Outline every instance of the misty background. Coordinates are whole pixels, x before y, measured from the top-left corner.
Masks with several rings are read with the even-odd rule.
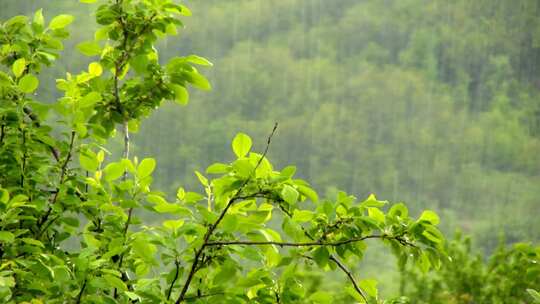
[[[333,197],[339,188],[362,199],[372,193],[391,202],[406,202],[413,210],[432,209],[440,214],[443,229],[449,239],[457,228],[472,236],[477,249],[490,253],[504,232],[507,242],[540,241],[540,17],[540,3],[535,0],[330,0],[184,0],[194,16],[184,18],[185,28],[159,46],[163,63],[173,56],[195,54],[208,58],[215,66],[201,71],[209,77],[214,89],[209,92],[191,91],[190,103],[183,107],[169,101],[141,125],[140,133],[134,134],[133,155],[157,158],[158,164],[154,187],[173,195],[179,185],[200,192],[193,170],[203,171],[209,164],[233,160],[230,142],[236,132],[245,132],[254,139],[255,149],[262,150],[275,121],[280,125],[267,155],[278,169],[290,164],[298,166],[297,174],[313,184],[321,196]],[[95,28],[93,12],[96,6],[57,0],[1,0],[0,17],[3,21],[17,14],[30,14],[42,7],[47,20],[59,13],[73,14],[77,19],[69,28],[72,34],[59,61],[41,75],[42,84],[36,99],[52,102],[57,98],[54,80],[68,71],[76,73],[86,68],[90,60],[75,50],[75,44],[91,39]],[[376,261],[390,279],[395,278],[394,261],[385,254],[376,252],[368,261]],[[380,268],[365,266],[365,272],[380,275]]]

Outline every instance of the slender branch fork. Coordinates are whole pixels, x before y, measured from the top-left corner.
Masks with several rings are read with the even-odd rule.
[[[188,290],[192,280],[197,270],[197,267],[200,261],[201,256],[208,243],[210,242],[210,238],[226,214],[229,209],[234,203],[242,198],[240,195],[242,191],[248,184],[265,157],[269,149],[270,144],[273,136],[279,124],[276,122],[273,128],[271,133],[268,138],[266,146],[264,152],[257,163],[253,170],[251,175],[246,179],[236,192],[236,193],[229,201],[225,207],[222,211],[217,220],[210,226],[205,234],[203,239],[203,243],[195,253],[194,259],[191,266],[190,271],[184,283],[181,291],[175,303],[178,304],[182,302],[186,299],[186,294]]]
[[[416,245],[405,239],[402,235],[392,236],[384,234],[378,235],[371,235],[332,242],[316,240],[304,229],[304,233],[312,242],[296,242],[252,241],[235,240],[231,241],[210,241],[211,237],[231,206],[237,201],[254,198],[260,198],[275,199],[267,195],[267,193],[257,193],[242,196],[241,192],[249,182],[254,173],[261,163],[268,151],[271,140],[277,128],[277,122],[268,139],[265,150],[258,162],[249,178],[240,186],[236,193],[229,201],[220,214],[218,218],[208,229],[203,238],[203,243],[195,253],[193,261],[191,265],[190,271],[182,287],[182,289],[175,304],[179,304],[190,298],[186,294],[201,262],[201,257],[206,247],[214,247],[234,245],[256,246],[273,245],[283,247],[302,247],[325,246],[334,247],[362,241],[369,239],[391,239],[397,241],[404,246],[417,247]],[[351,282],[354,288],[367,304],[367,297],[360,287],[352,273],[343,262],[333,255],[328,258],[339,267],[347,276]],[[288,217],[293,217],[287,210],[280,208]],[[168,298],[172,291],[172,285],[168,292]],[[312,259],[309,255],[304,258]]]

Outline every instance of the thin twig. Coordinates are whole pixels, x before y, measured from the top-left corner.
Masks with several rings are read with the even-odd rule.
[[[335,247],[352,243],[359,242],[363,241],[367,239],[377,238],[384,239],[393,239],[395,238],[385,235],[368,235],[368,236],[353,238],[340,241],[332,242],[317,241],[309,242],[297,242],[299,243],[291,242],[262,241],[219,241],[209,242],[204,245],[208,247],[213,246],[240,245],[254,246],[261,245],[273,245],[283,247],[307,247],[322,246]]]
[[[83,286],[82,286],[80,291],[77,296],[76,303],[76,304],[80,304],[81,302],[82,296],[86,287],[87,283],[87,282],[86,278],[83,283]]]
[[[71,159],[73,151],[76,135],[76,131],[71,132],[70,142],[67,154],[65,159],[62,164],[61,169],[60,180],[52,199],[46,212],[42,217],[39,222],[40,225],[42,225],[46,222],[52,211],[52,206],[57,202],[60,191],[60,186],[64,183],[68,165]],[[53,221],[50,222],[50,223],[40,230],[37,236],[38,237],[51,225]]]
[[[267,153],[273,136],[278,126],[278,123],[275,123],[272,131],[268,138],[265,150],[264,151],[249,177],[245,180],[236,192],[236,193],[229,201],[225,207],[222,211],[217,220],[210,226],[205,234],[203,239],[203,243],[196,252],[194,258],[193,262],[191,266],[190,271],[182,288],[180,295],[175,303],[178,304],[185,300],[185,296],[187,292],[193,278],[196,272],[200,257],[215,230],[222,220],[231,206],[239,199],[242,191],[248,184],[265,157]]]
[[[176,269],[175,271],[175,275],[170,285],[167,295],[167,300],[169,300],[175,283],[178,278],[179,274],[179,268],[180,264],[178,260],[175,260],[175,265]]]
[[[360,296],[364,299],[366,303],[368,303],[367,298],[361,288],[360,288],[353,275],[343,263],[336,257],[332,254],[330,254],[329,259],[330,260],[336,264],[347,276]],[[280,210],[281,210],[290,218],[292,218],[292,214],[288,211],[280,204],[278,204]],[[303,227],[302,228],[302,229],[305,235],[312,240],[314,240],[313,236]]]
[[[34,125],[38,128],[41,126],[39,119],[35,113],[33,113],[31,109],[27,107],[24,107],[23,110],[26,115],[31,119]],[[47,143],[46,143],[40,139],[37,139],[37,141],[47,146],[53,156],[57,162],[59,162],[61,158],[60,159],[60,154],[56,148]]]

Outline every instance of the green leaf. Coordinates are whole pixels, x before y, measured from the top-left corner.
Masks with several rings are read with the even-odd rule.
[[[12,243],[14,241],[15,237],[13,233],[6,231],[0,231],[0,241],[1,241],[5,243]]]
[[[171,86],[174,92],[175,96],[175,102],[181,105],[187,105],[189,101],[189,93],[187,89],[184,86],[176,84],[171,84]]]
[[[444,238],[442,234],[436,227],[429,225],[430,226],[425,226],[425,230],[422,233],[422,235],[431,241],[438,244],[443,242]]]
[[[211,90],[211,86],[208,80],[202,75],[196,72],[192,72],[188,74],[187,73],[188,82],[192,84],[193,86],[202,90]]]
[[[232,147],[233,151],[238,158],[245,157],[249,152],[252,146],[252,142],[251,138],[247,135],[243,133],[238,133],[233,140],[232,145]]]
[[[217,284],[223,284],[231,279],[235,276],[237,269],[231,262],[224,264],[214,278],[214,283]]]
[[[349,295],[355,299],[358,303],[365,304],[366,302],[364,298],[356,291],[356,289],[351,286],[347,286],[345,289]]]
[[[184,223],[184,220],[180,220],[167,220],[163,222],[163,226],[173,231],[175,231],[182,227]]]
[[[0,188],[0,203],[6,204],[7,203],[8,203],[10,196],[8,191]]]
[[[440,221],[439,217],[434,211],[428,210],[423,211],[423,212],[418,220],[419,221],[426,221],[432,224],[433,225],[438,225]]]
[[[233,169],[237,173],[239,177],[243,178],[247,178],[253,173],[255,168],[254,166],[249,160],[245,159],[239,159],[235,161],[234,161],[232,165]]]
[[[137,294],[133,292],[128,291],[124,291],[124,294],[128,296],[131,301],[132,299],[132,302],[141,302],[141,297]],[[95,2],[97,0],[80,0],[83,1],[93,1]]]
[[[377,286],[378,282],[376,280],[370,279],[366,279],[364,280],[360,280],[359,283],[359,287],[363,290],[370,296],[376,298],[378,293]]]
[[[27,74],[20,79],[18,85],[21,91],[25,93],[31,93],[37,89],[39,85],[39,81],[35,76],[31,74]]]
[[[195,203],[204,199],[205,197],[202,195],[198,193],[194,192],[186,192],[185,194],[184,201],[189,204],[190,203]]]
[[[367,207],[375,207],[379,208],[387,204],[389,202],[385,201],[378,201],[374,194],[370,194],[367,199],[363,202],[361,204],[362,206]]]
[[[102,75],[101,74],[103,73],[103,69],[100,63],[96,62],[93,62],[89,64],[88,70],[90,74],[97,77]]]
[[[97,0],[80,0],[81,3],[90,4],[97,2]]]
[[[209,183],[208,179],[199,172],[197,171],[195,171],[195,173],[199,181],[203,186],[207,187],[209,184]]]
[[[318,196],[316,192],[311,188],[307,186],[299,185],[297,185],[297,188],[300,193],[305,196],[313,202],[315,203],[318,202]]]
[[[183,215],[191,215],[191,213],[189,209],[181,206],[178,204],[165,203],[161,203],[155,206],[154,205],[154,210],[158,212],[159,213],[165,213]]]
[[[322,268],[326,266],[328,263],[328,259],[329,261],[330,254],[327,248],[323,246],[319,246],[313,253],[313,257],[318,266]]]
[[[43,248],[45,247],[43,243],[41,241],[30,238],[21,238],[22,241],[27,244]]]
[[[49,24],[49,28],[54,30],[59,29],[61,29],[72,23],[74,19],[74,17],[70,15],[68,15],[62,14],[64,15],[59,15],[53,18]]]
[[[526,289],[526,291],[530,294],[533,299],[534,299],[535,303],[540,303],[540,293],[535,290],[531,289]]]
[[[91,92],[89,93],[80,99],[79,104],[80,107],[83,108],[90,107],[94,105],[98,102],[102,100],[101,94],[97,92]]]
[[[291,178],[295,173],[296,171],[296,167],[294,166],[287,166],[281,171],[280,175],[287,178]]]
[[[19,58],[14,62],[12,66],[12,70],[14,74],[16,77],[20,77],[22,75],[26,68],[26,62],[25,58]]]
[[[140,179],[144,178],[151,175],[154,170],[156,166],[156,162],[155,159],[151,158],[146,158],[141,161],[137,168],[137,177]]]
[[[385,216],[383,212],[377,208],[371,207],[369,208],[368,209],[368,216],[373,219],[380,223],[384,223],[385,221]]]
[[[399,203],[394,205],[393,205],[388,212],[388,215],[392,217],[396,217],[407,218],[408,216],[408,209],[405,204],[401,203]]]
[[[76,47],[81,53],[87,56],[91,56],[100,55],[102,51],[101,47],[98,42],[94,41],[87,41],[85,42],[79,43]]]
[[[103,277],[111,286],[118,289],[122,291],[127,291],[127,287],[125,283],[119,278],[108,274],[104,274]]]
[[[195,55],[190,55],[186,57],[185,56],[186,61],[196,64],[204,66],[213,66],[213,65],[210,61],[205,58]]]
[[[43,11],[44,10],[40,9],[36,11],[34,15],[33,22],[34,23],[39,26],[42,27],[44,26],[44,20]]]
[[[125,168],[124,167],[121,163],[112,163],[107,165],[103,171],[104,171],[105,175],[105,179],[108,181],[112,181],[117,179],[121,177],[124,173]]]
[[[318,292],[314,292],[309,298],[313,303],[320,304],[331,304],[334,300],[334,298],[332,294],[328,292],[322,291],[316,291]]]
[[[312,211],[306,210],[297,210],[299,209],[295,210],[294,211],[292,219],[297,222],[301,223],[303,222],[307,222],[311,221],[314,217],[314,213]]]
[[[88,171],[93,172],[97,170],[99,165],[99,164],[98,160],[94,152],[89,151],[82,151],[79,155],[79,162],[82,168]]]
[[[293,205],[297,202],[299,195],[298,191],[296,189],[289,185],[285,185],[282,190],[280,194],[283,199],[286,202],[291,205]]]
[[[215,163],[211,165],[206,169],[206,173],[211,174],[224,174],[229,172],[230,170],[230,166],[225,164],[219,163]]]
[[[192,14],[192,13],[187,7],[183,5],[179,5],[179,6],[181,9],[180,13],[185,16],[191,16]]]

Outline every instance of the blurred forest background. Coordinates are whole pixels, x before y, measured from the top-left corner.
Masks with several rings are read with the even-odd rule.
[[[177,55],[198,54],[211,60],[216,66],[202,71],[212,80],[212,92],[194,93],[188,106],[182,107],[170,102],[149,119],[134,136],[134,155],[155,157],[158,161],[157,186],[172,195],[178,186],[198,187],[193,170],[202,170],[214,162],[232,159],[229,143],[236,131],[246,132],[256,139],[256,148],[261,149],[275,120],[281,124],[268,156],[280,167],[295,164],[301,176],[313,182],[320,195],[334,195],[338,188],[363,198],[370,193],[394,202],[404,201],[414,209],[433,209],[441,215],[443,228],[449,238],[457,228],[473,236],[475,247],[487,253],[496,247],[500,234],[505,233],[507,242],[540,241],[540,3],[536,0],[330,0],[185,0],[195,16],[187,18],[179,39],[170,39],[159,46],[164,59]],[[30,14],[42,7],[47,18],[59,13],[73,14],[77,19],[70,29],[72,36],[65,49],[71,50],[78,43],[91,38],[95,25],[92,7],[73,0],[1,0],[0,18],[4,20],[16,14]],[[55,100],[54,79],[69,71],[79,71],[86,68],[89,60],[76,52],[68,53],[43,75],[39,100]],[[384,257],[377,267],[388,266],[387,276],[392,278],[393,260]]]

